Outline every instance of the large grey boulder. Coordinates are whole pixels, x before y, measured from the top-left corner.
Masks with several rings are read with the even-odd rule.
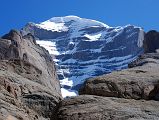
[[[84,85],[81,89],[79,93],[82,94],[87,94],[103,96],[110,97],[116,97],[134,99],[150,99],[159,100],[159,64],[158,53],[154,53],[150,54],[146,54],[141,56],[135,61],[132,64],[128,65],[135,68],[131,68],[120,71],[113,72],[109,74],[104,75],[94,78],[87,80]]]
[[[80,96],[68,99],[64,99],[66,100],[62,101],[61,106],[59,110],[58,119],[61,120],[158,120],[159,118],[159,105],[157,101],[134,100],[132,99],[115,98],[111,97],[103,97],[88,95],[82,95]]]

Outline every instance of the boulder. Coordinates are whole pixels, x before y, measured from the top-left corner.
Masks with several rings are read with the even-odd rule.
[[[86,94],[102,96],[109,97],[115,97],[133,99],[144,99],[148,100],[150,99],[159,100],[159,64],[158,53],[155,53],[151,54],[147,54],[143,55],[135,61],[130,65],[128,65],[135,68],[131,68],[120,71],[112,72],[112,73],[93,78],[90,79],[85,82],[84,86],[80,89],[79,94]]]
[[[134,100],[132,99],[115,98],[111,97],[104,97],[88,95],[82,95],[80,96],[75,97],[68,99],[66,99],[61,102],[61,106],[58,113],[58,119],[61,120],[155,120],[159,119],[159,105],[157,101]]]

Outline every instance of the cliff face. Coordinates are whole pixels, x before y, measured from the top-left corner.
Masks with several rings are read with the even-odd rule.
[[[10,120],[14,119],[17,120],[22,119],[27,120],[44,119],[55,118],[55,112],[57,109],[57,105],[61,99],[61,95],[60,86],[59,82],[57,78],[56,72],[52,58],[47,51],[43,48],[36,44],[34,37],[30,34],[22,36],[19,31],[11,30],[8,34],[4,35],[0,41],[0,119],[5,120]]]

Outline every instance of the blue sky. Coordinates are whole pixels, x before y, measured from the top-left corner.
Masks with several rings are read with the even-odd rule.
[[[27,22],[34,22],[38,23],[46,20],[52,17],[57,16],[75,15],[81,17],[93,19],[103,22],[110,26],[121,26],[129,24],[131,24],[143,27],[146,31],[153,29],[159,30],[159,0],[1,0],[0,15],[0,35],[2,35],[7,32],[12,28],[19,29],[24,26]]]

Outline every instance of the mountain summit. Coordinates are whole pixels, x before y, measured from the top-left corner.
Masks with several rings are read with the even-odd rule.
[[[31,33],[36,37],[37,43],[44,47],[54,56],[53,58],[56,64],[57,68],[57,73],[62,87],[62,91],[63,97],[76,95],[79,87],[88,78],[101,75],[115,70],[119,70],[127,68],[128,64],[132,61],[139,55],[143,52],[143,48],[144,32],[141,28],[132,25],[128,25],[121,27],[110,27],[104,23],[93,20],[82,18],[75,16],[67,16],[63,17],[54,17],[50,19],[39,24],[33,23],[28,23],[23,29],[22,27],[21,33],[24,35]]]
[[[75,29],[80,29],[85,28],[90,26],[95,27],[108,27],[106,28],[110,27],[105,24],[94,20],[86,19],[75,16],[66,16],[64,17],[54,17],[50,19],[39,24],[35,24],[40,28],[44,28],[42,29],[50,30],[54,32],[55,31],[60,32],[64,31],[68,31],[70,28]]]

